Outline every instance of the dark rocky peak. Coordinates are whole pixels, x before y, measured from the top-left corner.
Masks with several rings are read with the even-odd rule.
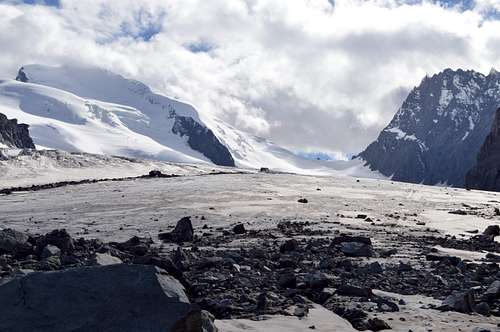
[[[471,70],[459,70],[446,69],[441,72],[423,79],[418,87],[412,90],[388,126],[382,131],[377,140],[359,155],[374,170],[399,181],[429,184],[444,183],[455,186],[463,186],[466,172],[474,165],[476,156],[491,127],[491,123],[500,95],[500,76],[493,73],[487,76]]]
[[[29,134],[28,125],[24,124],[18,124],[16,119],[9,120],[5,115],[0,113],[0,145],[4,145],[10,148],[26,148],[35,149],[35,146]]]
[[[498,108],[492,125],[490,133],[486,138],[477,157],[477,164],[467,173],[465,181],[467,188],[494,191],[500,191],[500,108]]]
[[[19,70],[17,75],[16,78],[17,81],[23,82],[25,83],[29,81],[29,80],[25,72],[24,71],[24,67],[21,67]]]

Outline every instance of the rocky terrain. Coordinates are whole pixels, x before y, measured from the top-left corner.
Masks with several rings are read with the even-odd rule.
[[[392,120],[375,141],[371,144],[359,155],[371,168],[397,181],[430,184],[445,184],[458,187],[464,187],[466,173],[475,165],[477,156],[486,137],[490,131],[500,95],[500,74],[493,69],[488,76],[472,71],[446,69],[442,72],[423,79],[419,86],[412,90]]]
[[[13,119],[9,120],[4,114],[0,113],[0,148],[19,148],[34,149],[35,147],[33,142],[29,134],[28,125],[24,124],[18,124],[17,120]]]
[[[500,131],[500,109],[498,109],[489,135],[487,137],[477,157],[477,164],[467,173],[466,180],[466,187],[471,188],[485,190],[500,191]]]
[[[191,307],[176,316],[181,324],[192,324],[185,319],[186,312],[195,312],[198,325],[212,326],[211,314],[219,331],[302,331],[306,330],[329,331],[334,326],[340,331],[370,330],[417,331],[497,331],[500,320],[500,245],[494,238],[499,235],[500,199],[497,194],[345,177],[319,177],[269,173],[236,174],[169,177],[153,176],[126,180],[79,184],[35,191],[16,191],[0,197],[1,222],[0,249],[2,253],[0,264],[3,287],[27,278],[51,278],[43,273],[32,277],[33,271],[85,271],[99,279],[98,266],[112,264],[154,266],[166,272],[181,283]],[[87,291],[99,300],[104,296],[96,286],[89,287]],[[36,288],[29,289],[36,294],[43,291]],[[155,293],[160,302],[163,295]]]

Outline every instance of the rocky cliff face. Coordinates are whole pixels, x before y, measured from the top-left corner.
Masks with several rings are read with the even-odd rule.
[[[175,121],[172,128],[172,132],[181,136],[181,137],[186,136],[188,137],[187,143],[192,149],[200,152],[215,164],[222,166],[229,166],[234,167],[235,163],[227,147],[221,143],[210,129],[201,125],[192,118],[183,116],[175,115]]]
[[[0,148],[2,145],[11,148],[30,148],[34,150],[35,146],[29,134],[28,128],[29,126],[25,124],[18,124],[16,119],[9,120],[5,115],[0,113]]]
[[[477,157],[477,164],[467,173],[465,184],[467,188],[476,189],[496,191],[500,191],[500,108],[497,109],[495,118],[490,133],[486,138]]]
[[[478,72],[447,69],[440,73],[423,79],[420,85],[413,89],[390,123],[380,134],[377,140],[371,144],[359,155],[371,168],[398,181],[429,184],[445,183],[454,186],[463,186],[466,173],[474,166],[479,150],[490,130],[493,117],[500,100],[500,74],[494,70],[486,76]]]

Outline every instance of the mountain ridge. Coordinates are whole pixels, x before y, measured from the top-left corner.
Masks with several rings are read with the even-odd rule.
[[[430,184],[446,184],[460,187],[464,185],[465,175],[475,163],[476,156],[490,129],[494,113],[498,106],[496,100],[500,100],[500,74],[494,69],[487,76],[472,70],[453,70],[448,68],[439,73],[424,78],[419,85],[413,89],[391,121],[382,131],[377,139],[358,155],[372,170],[376,170],[396,181]]]

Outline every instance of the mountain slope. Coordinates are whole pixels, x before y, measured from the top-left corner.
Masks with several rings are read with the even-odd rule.
[[[69,67],[54,67],[31,65],[21,68],[16,81],[4,81],[0,83],[0,107],[6,114],[31,124],[35,143],[40,146],[65,150],[104,154],[112,154],[182,162],[210,162],[224,166],[236,166],[228,149],[222,144],[208,127],[201,122],[195,109],[191,106],[154,93],[143,84],[97,68]]]
[[[500,191],[500,107],[496,112],[491,131],[487,137],[477,157],[477,163],[467,174],[465,184],[467,188],[494,191]]]
[[[13,119],[9,120],[5,115],[0,113],[0,148],[23,148],[34,149],[35,147],[33,142],[29,134],[28,125],[24,124],[18,124],[17,119]]]
[[[493,69],[488,76],[472,71],[468,71],[447,69],[440,73],[424,79],[419,86],[413,89],[390,123],[380,134],[377,140],[371,144],[359,155],[372,170],[376,170],[394,180],[417,183],[432,184],[444,183],[455,186],[463,186],[466,172],[474,165],[476,156],[490,129],[494,113],[500,100],[500,74]]]

